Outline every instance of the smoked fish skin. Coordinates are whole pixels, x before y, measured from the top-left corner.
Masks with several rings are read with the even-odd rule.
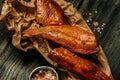
[[[40,28],[34,29],[29,29],[23,32],[25,35],[32,36],[41,36],[50,40],[59,44],[72,51],[73,52],[80,54],[90,54],[95,53],[99,51],[99,45],[98,41],[93,33],[91,33],[81,28],[74,26],[67,25],[64,25],[60,26],[48,26]]]
[[[59,48],[54,48],[49,55],[50,58],[57,63],[63,67],[73,72],[79,74],[77,75],[81,75],[89,79],[90,80],[113,80],[105,74],[97,65],[89,61],[88,60],[81,57],[79,57],[74,54],[66,49],[62,47]]]
[[[55,1],[51,0],[36,0],[35,4],[36,6],[36,20],[38,23],[44,25],[42,26],[54,25],[58,25],[69,24],[70,20],[69,19],[64,13],[64,12],[61,8]]]

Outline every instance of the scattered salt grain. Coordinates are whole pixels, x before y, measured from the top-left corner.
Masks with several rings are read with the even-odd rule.
[[[96,32],[100,32],[101,30],[99,26],[96,30],[98,31]]]
[[[94,21],[93,24],[95,28],[99,26],[99,23],[96,21]]]
[[[90,22],[87,18],[86,22],[89,23]]]
[[[103,27],[107,24],[104,23],[102,23],[102,27]]]
[[[92,13],[89,13],[89,15],[92,15]]]
[[[92,21],[92,18],[89,18],[89,21]]]
[[[101,28],[102,31],[104,28]]]
[[[95,13],[98,13],[98,11],[95,11]]]

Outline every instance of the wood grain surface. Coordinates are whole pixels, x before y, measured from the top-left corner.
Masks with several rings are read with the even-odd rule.
[[[87,23],[91,28],[99,40],[108,59],[111,69],[113,76],[116,79],[114,80],[119,80],[120,78],[120,0],[68,0],[66,1],[72,2],[74,6],[84,18]],[[15,48],[11,43],[12,36],[13,32],[12,31],[8,31],[6,26],[5,23],[1,22],[0,23],[0,80],[28,80],[28,77],[31,71],[36,67],[42,65],[49,65],[44,59],[44,58],[40,56],[40,54],[36,51],[32,50],[27,52],[23,52]],[[1,8],[2,4],[4,0],[0,0],[0,10]]]

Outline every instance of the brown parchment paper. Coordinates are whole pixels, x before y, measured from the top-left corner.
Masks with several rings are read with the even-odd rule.
[[[62,80],[83,80],[83,78],[79,76],[77,76],[69,71],[58,66],[57,63],[53,62],[48,56],[50,49],[51,49],[47,40],[40,37],[36,37],[30,38],[24,37],[22,34],[22,32],[28,28],[31,28],[40,27],[40,25],[36,23],[35,16],[35,8],[34,1],[36,0],[31,0],[31,2],[26,2],[23,0],[5,0],[1,11],[0,20],[2,20],[7,23],[8,30],[14,30],[14,33],[12,39],[12,44],[19,49],[23,51],[26,51],[31,49],[35,49],[52,65],[60,72],[60,77],[61,75]],[[75,25],[84,29],[88,31],[92,32],[89,27],[86,23],[82,17],[73,6],[71,3],[67,2],[64,0],[55,0],[61,7],[64,11],[66,15],[70,18],[71,24],[71,25]],[[100,51],[96,54],[92,55],[98,63],[100,68],[104,71],[107,75],[112,77],[111,71],[106,57],[101,47],[102,46],[98,46],[100,47]]]

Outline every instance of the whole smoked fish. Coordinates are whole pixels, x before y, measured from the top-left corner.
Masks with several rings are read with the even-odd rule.
[[[54,48],[49,55],[49,56],[52,60],[56,62],[60,65],[69,70],[78,74],[79,75],[81,75],[89,79],[90,80],[113,80],[105,74],[97,65],[89,61],[88,60],[81,57],[79,57],[75,55],[71,52],[64,48],[60,47],[61,48]]]
[[[36,19],[38,23],[43,25],[44,26],[54,25],[58,25],[69,24],[69,22],[70,22],[68,18],[64,13],[64,12],[58,4],[52,0],[36,0],[35,4],[36,6]]]
[[[48,39],[53,41],[59,44],[60,44],[70,50],[79,54],[90,54],[95,53],[99,51],[99,47],[97,46],[99,46],[98,41],[94,35],[95,34],[93,34],[82,29],[78,27],[67,25],[64,25],[60,26],[48,26],[40,28],[30,29],[28,29],[22,33],[24,33],[24,35],[31,36],[41,36]]]

